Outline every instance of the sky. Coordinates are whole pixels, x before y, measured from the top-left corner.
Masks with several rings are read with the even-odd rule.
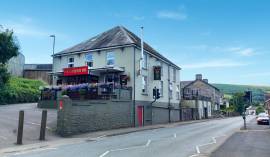
[[[0,0],[0,24],[5,28],[13,29],[20,45],[20,52],[24,54],[26,59],[26,63],[52,63],[52,39],[48,36],[55,33],[56,39],[56,43],[55,52],[58,52],[90,38],[118,25],[122,25],[136,34],[140,36],[140,27],[144,25],[144,40],[166,57],[182,68],[180,76],[181,80],[194,80],[195,74],[200,73],[212,83],[223,83],[257,85],[270,85],[270,43],[270,0],[213,0],[152,0],[135,0],[131,1],[125,0],[25,0]]]

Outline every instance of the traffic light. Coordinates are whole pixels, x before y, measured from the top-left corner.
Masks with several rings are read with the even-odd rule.
[[[160,93],[158,88],[157,90],[156,86],[153,90],[153,99],[159,99],[160,97]]]
[[[244,98],[246,102],[251,103],[252,103],[252,91],[245,91],[245,93]]]

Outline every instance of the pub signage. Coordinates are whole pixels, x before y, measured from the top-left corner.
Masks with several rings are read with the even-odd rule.
[[[64,76],[70,76],[83,75],[87,75],[88,73],[88,66],[83,66],[79,67],[74,67],[68,68],[64,68]]]

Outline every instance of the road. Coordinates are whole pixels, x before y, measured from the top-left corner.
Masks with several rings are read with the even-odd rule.
[[[211,157],[256,157],[254,156],[263,157],[269,157],[270,155],[270,148],[269,150],[270,142],[270,129],[269,125],[257,125],[255,119],[254,119],[247,124],[247,130],[242,130],[237,132],[230,137],[225,143],[212,153]]]
[[[243,121],[241,117],[233,117],[235,118],[230,118],[207,121],[207,122],[196,123],[185,125],[181,125],[173,127],[162,128],[153,130],[149,130],[121,135],[99,138],[93,141],[86,141],[74,144],[63,145],[54,147],[49,147],[45,149],[25,151],[7,156],[12,157],[18,156],[23,157],[55,157],[59,156],[72,157],[127,157],[155,156],[156,157],[185,157],[196,156],[203,153],[203,147],[208,145],[214,147],[218,141],[220,137],[228,136],[236,130],[239,130],[242,125],[243,127]],[[249,117],[248,121],[253,118]]]
[[[23,143],[26,144],[35,143],[38,141],[39,135],[40,126],[42,109],[36,108],[37,104],[35,103],[28,103],[24,104],[2,105],[0,105],[0,149],[6,147],[14,146],[14,144],[16,141],[17,135],[18,119],[18,115],[20,110],[24,110],[25,111],[24,116],[24,126]],[[47,125],[47,136],[48,140],[57,139],[59,138],[50,131],[48,130],[52,129],[56,129],[56,120],[57,114],[56,110],[50,109],[48,110]]]

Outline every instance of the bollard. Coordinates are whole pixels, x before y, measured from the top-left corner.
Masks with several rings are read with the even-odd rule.
[[[40,135],[39,140],[45,140],[46,125],[47,117],[47,110],[43,110],[42,113],[41,124],[40,131]]]
[[[23,132],[24,118],[24,111],[22,110],[20,111],[19,112],[19,120],[18,125],[17,140],[17,144],[21,145],[22,144]]]

